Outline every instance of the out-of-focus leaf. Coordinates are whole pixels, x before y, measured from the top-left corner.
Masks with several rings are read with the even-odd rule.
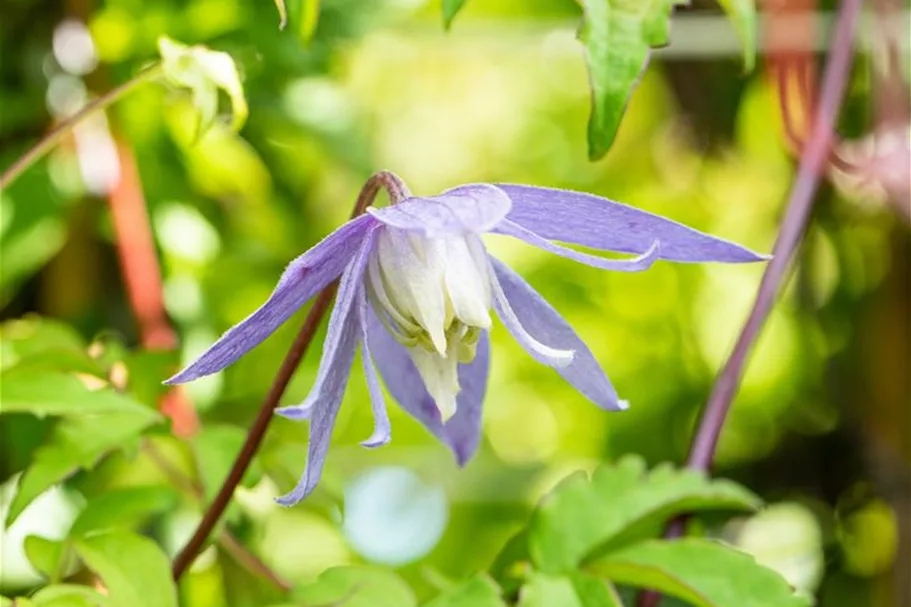
[[[45,372],[33,370],[14,370],[2,375],[2,413],[25,412],[41,417],[50,415],[70,417],[109,414],[127,414],[153,419],[158,416],[155,411],[138,403],[129,397],[108,389],[91,390],[75,376],[59,372]]]
[[[651,48],[667,44],[671,11],[675,5],[685,4],[687,0],[582,0],[584,20],[578,36],[585,46],[592,92],[592,108],[588,128],[589,157],[593,160],[601,158],[613,143],[630,96],[636,87],[648,61]]]
[[[314,583],[295,589],[294,595],[298,602],[308,605],[337,605],[347,607],[412,607],[418,604],[409,586],[390,571],[366,567],[339,567],[327,570]]]
[[[200,432],[192,438],[192,445],[205,494],[206,501],[212,501],[225,479],[242,446],[247,434],[245,430],[236,426],[211,424],[202,428]],[[250,486],[257,481],[261,472],[258,464],[254,463],[248,470],[244,477],[243,482],[244,486]]]
[[[30,535],[25,538],[24,547],[27,558],[34,568],[51,580],[56,580],[60,574],[61,562],[64,556],[65,546],[63,541],[47,539],[39,536]]]
[[[616,591],[611,584],[581,572],[575,572],[568,576],[534,573],[520,592],[519,607],[549,607],[553,606],[568,607],[624,607]]]
[[[648,540],[611,553],[588,566],[588,570],[618,583],[655,590],[685,600],[698,607],[807,607],[810,603],[809,599],[795,594],[785,580],[775,572],[758,564],[751,556],[717,542],[702,539],[690,538],[673,541]]]
[[[16,495],[10,506],[6,524],[10,525],[31,501],[52,485],[72,475],[81,468],[90,468],[104,455],[110,451],[130,445],[142,431],[160,419],[160,415],[155,411],[136,405],[136,411],[112,413],[63,418],[57,423],[48,440],[35,452],[33,461],[21,476]]]
[[[33,316],[9,321],[0,325],[0,367],[7,369],[17,365],[21,360],[39,358],[42,354],[64,352],[78,354],[85,352],[85,343],[75,330],[64,324],[50,319]]]
[[[299,35],[302,41],[306,43],[312,40],[318,25],[321,5],[321,0],[301,0],[301,20],[299,28]]]
[[[7,597],[0,597],[0,607],[35,607],[35,603],[30,599],[23,597],[18,597],[14,600]]]
[[[112,607],[178,607],[177,590],[171,576],[169,559],[153,541],[138,535],[120,530],[82,538],[74,543],[76,551],[90,569],[99,575],[107,588]]]
[[[87,586],[68,584],[62,584],[44,587],[31,597],[37,607],[116,607],[110,598]]]
[[[755,62],[757,38],[757,17],[755,0],[718,0],[719,4],[731,19],[741,41],[743,49],[743,61],[745,70],[750,72],[754,68]]]
[[[477,575],[465,582],[449,590],[427,603],[423,607],[505,607],[505,603],[501,597],[500,589],[491,579],[484,575]]]
[[[71,537],[80,537],[94,532],[132,525],[152,515],[172,508],[176,502],[177,496],[174,488],[163,486],[133,487],[102,494],[88,502],[85,508],[74,521],[70,533]]]
[[[64,244],[67,231],[65,221],[55,208],[46,202],[35,205],[23,204],[17,207],[8,192],[4,191],[0,196],[0,267],[0,302],[6,303],[9,288],[36,271],[56,254]],[[25,206],[25,212],[21,212]]]
[[[646,537],[663,522],[680,513],[709,510],[749,511],[758,507],[761,500],[748,490],[728,481],[712,481],[696,471],[678,470],[668,466],[658,466],[648,474],[644,463],[639,457],[626,457],[615,465],[599,467],[590,479],[584,474],[575,474],[564,481],[550,494],[544,498],[533,516],[529,533],[529,552],[538,568],[551,573],[572,571],[585,559],[608,549]]]
[[[463,7],[467,0],[443,0],[443,4],[442,8],[443,12],[444,27],[448,30],[451,26],[452,22],[457,14]]]
[[[159,40],[159,50],[162,60],[162,67],[165,78],[175,86],[190,89],[194,105],[199,115],[197,138],[201,137],[211,127],[217,112],[217,91],[222,90],[228,95],[232,108],[231,127],[236,131],[240,130],[247,118],[248,108],[238,70],[232,57],[226,53],[211,50],[201,45],[187,46],[162,36]]]

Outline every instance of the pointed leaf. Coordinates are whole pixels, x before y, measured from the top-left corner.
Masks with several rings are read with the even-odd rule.
[[[52,581],[58,580],[61,573],[61,564],[65,551],[64,541],[48,539],[40,536],[30,535],[25,538],[24,545],[24,551],[31,565],[38,571]]]
[[[467,581],[447,591],[424,605],[424,607],[506,607],[506,603],[502,599],[499,587],[489,578],[485,575],[476,575]]]
[[[592,109],[588,127],[589,157],[593,160],[601,158],[609,149],[615,138],[628,101],[647,64],[652,47],[667,44],[670,16],[673,6],[685,3],[685,0],[582,0],[584,20],[578,36],[585,46],[592,92]]]
[[[82,538],[74,543],[74,547],[86,565],[100,577],[106,586],[112,604],[117,607],[178,607],[177,591],[171,575],[169,559],[152,540],[129,532],[115,531]]]
[[[779,574],[758,564],[751,556],[718,542],[703,539],[689,538],[675,541],[649,540],[610,554],[590,564],[587,569],[616,583],[651,589],[679,598],[699,607],[808,607],[811,603],[806,597],[795,595],[791,588]]]
[[[466,0],[443,0],[443,14],[444,26],[447,30],[451,28],[452,21],[465,4]]]
[[[749,491],[729,481],[711,481],[702,474],[688,470],[676,470],[669,466],[658,466],[648,474],[641,458],[627,457],[614,466],[603,466],[596,470],[590,480],[583,474],[573,475],[560,484],[549,496],[545,497],[533,517],[529,532],[529,551],[533,560],[542,571],[555,573],[572,571],[584,560],[626,543],[647,537],[664,522],[678,514],[703,510],[749,511],[758,507],[760,500]]]
[[[757,14],[755,0],[718,0],[719,5],[724,9],[735,28],[743,48],[743,62],[745,71],[752,71],[755,65],[757,38]]]

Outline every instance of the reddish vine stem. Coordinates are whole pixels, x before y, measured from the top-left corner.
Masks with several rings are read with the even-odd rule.
[[[265,398],[229,473],[212,503],[208,508],[190,540],[174,561],[172,568],[173,577],[177,582],[193,562],[226,509],[236,489],[250,465],[261,444],[273,416],[273,410],[278,404],[299,364],[315,336],[316,331],[334,296],[338,286],[337,280],[324,289],[317,297],[300,331],[294,341],[277,373],[269,392]],[[381,171],[370,178],[364,185],[358,197],[351,218],[362,215],[383,187],[394,202],[408,196],[407,187],[391,172]]]
[[[740,383],[749,353],[766,320],[805,232],[821,173],[828,158],[838,112],[843,99],[850,71],[854,37],[863,0],[843,0],[840,6],[830,56],[823,77],[818,109],[813,116],[813,127],[802,151],[796,179],[791,190],[786,212],[773,251],[773,257],[765,269],[753,306],[730,355],[716,381],[700,420],[687,462],[688,468],[707,472],[711,467],[723,425]],[[650,607],[658,603],[660,595],[652,591],[640,595],[637,604],[641,607]],[[665,537],[678,537],[683,532],[683,522],[678,520],[671,524]]]

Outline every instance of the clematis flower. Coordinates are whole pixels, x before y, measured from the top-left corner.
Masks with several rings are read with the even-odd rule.
[[[489,339],[493,309],[507,330],[535,360],[556,370],[569,383],[603,410],[620,410],[626,408],[592,353],[564,319],[525,280],[486,251],[481,236],[488,233],[506,235],[555,254],[600,269],[628,272],[644,271],[656,261],[745,263],[768,259],[742,247],[653,214],[589,194],[531,186],[476,184],[457,187],[434,197],[410,197],[383,208],[369,207],[367,213],[346,223],[289,265],[269,299],[167,383],[182,383],[219,371],[259,344],[324,287],[341,275],[337,299],[331,314],[316,381],[302,404],[277,409],[278,414],[293,420],[310,420],[310,435],[307,466],[297,486],[277,502],[290,506],[312,492],[320,477],[333,428],[359,344],[375,422],[373,434],[361,444],[372,448],[390,441],[390,426],[379,377],[397,403],[451,449],[460,466],[470,459],[479,444],[482,405],[491,357]],[[635,255],[624,259],[610,259],[573,250],[553,241]]]

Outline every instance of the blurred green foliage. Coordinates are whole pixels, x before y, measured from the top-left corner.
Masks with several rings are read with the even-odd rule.
[[[635,452],[650,465],[683,459],[699,409],[751,303],[763,268],[660,264],[639,275],[604,274],[492,236],[488,246],[533,283],[576,327],[632,407],[608,416],[525,355],[497,326],[481,453],[463,470],[414,420],[392,406],[393,444],[375,452],[356,447],[371,428],[365,381],[353,375],[319,492],[296,509],[278,509],[270,500],[294,484],[305,460],[306,425],[276,419],[217,536],[176,590],[166,565],[185,542],[229,467],[303,315],[225,372],[185,387],[202,420],[192,440],[176,439],[155,409],[165,392],[158,382],[264,301],[285,264],[345,220],[361,183],[376,169],[392,168],[419,194],[476,181],[524,182],[596,192],[762,250],[770,250],[793,168],[781,142],[776,94],[761,72],[742,76],[741,48],[704,62],[666,54],[646,71],[606,159],[590,164],[584,146],[590,102],[583,47],[573,36],[583,13],[569,0],[476,0],[446,3],[448,19],[462,9],[448,34],[440,25],[442,5],[411,0],[305,0],[287,3],[288,27],[279,32],[275,5],[234,0],[63,2],[17,0],[0,7],[0,166],[5,168],[80,100],[106,92],[156,60],[159,35],[229,53],[236,61],[251,113],[239,133],[218,122],[197,141],[198,113],[188,93],[156,84],[142,86],[35,166],[0,195],[0,301],[5,321],[0,338],[0,467],[3,528],[0,588],[4,595],[29,595],[17,605],[172,605],[263,605],[379,604],[369,588],[401,605],[496,605],[525,581],[520,605],[610,605],[629,600],[629,587],[653,584],[686,600],[681,584],[701,578],[685,567],[702,561],[732,576],[773,575],[746,557],[733,561],[708,539],[689,540],[682,557],[651,541],[667,517],[707,506],[691,528],[741,547],[826,607],[900,606],[908,555],[910,442],[908,230],[886,211],[823,190],[796,273],[764,332],[722,437],[716,470],[750,488],[773,508],[749,515],[745,489],[729,484],[744,508],[722,500],[709,484],[661,467],[630,487],[648,494],[653,477],[664,475],[651,497],[597,489],[601,477],[620,474],[634,459],[565,481],[535,513],[534,504],[570,474]],[[163,270],[165,307],[181,338],[179,351],[144,350],[118,264],[115,232],[107,209],[119,162],[109,146],[115,141],[134,155]],[[446,497],[417,512],[356,508],[352,498],[381,503],[382,484],[373,496],[352,489],[382,466],[413,474],[415,491],[439,490]],[[547,566],[535,543],[577,535],[605,543],[609,512],[636,541],[618,542],[586,573]],[[850,93],[847,129],[859,132],[871,92],[863,63]],[[284,401],[303,399],[316,374],[316,350],[298,370]],[[445,530],[425,556],[408,543],[442,519]],[[354,535],[353,529],[406,529],[395,546],[388,535]],[[413,554],[408,564],[383,567],[377,553]],[[60,34],[65,23],[86,24],[90,62],[79,34]],[[251,557],[293,587],[290,595],[269,582]],[[740,2],[725,2],[749,48]],[[763,587],[797,601],[775,575]],[[348,511],[374,517],[355,527],[344,520]],[[732,601],[700,586],[708,605]],[[573,486],[583,497],[557,517]],[[598,570],[619,583],[617,589],[590,576]],[[91,588],[95,574],[105,582],[107,596]],[[656,510],[635,515],[652,498]]]

